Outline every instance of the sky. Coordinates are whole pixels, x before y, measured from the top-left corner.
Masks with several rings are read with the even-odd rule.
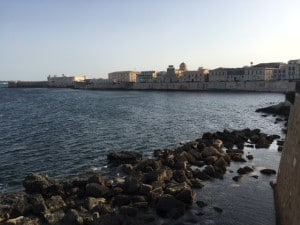
[[[125,0],[0,0],[0,80],[46,80],[48,75],[60,75],[64,74],[68,76],[85,75],[90,78],[106,78],[109,72],[125,70],[135,70],[139,71],[148,70],[165,71],[169,64],[178,67],[181,62],[185,62],[189,70],[195,70],[199,67],[211,69],[219,67],[239,67],[250,65],[251,60],[254,64],[265,62],[286,62],[291,59],[300,59],[300,0],[294,0]]]

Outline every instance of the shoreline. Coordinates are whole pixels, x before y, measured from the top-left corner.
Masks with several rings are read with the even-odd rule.
[[[12,219],[19,218],[21,224],[30,219],[33,224],[37,224],[41,221],[45,221],[49,224],[66,224],[70,223],[79,224],[105,224],[105,218],[110,221],[126,220],[136,222],[136,224],[156,224],[157,219],[172,220],[180,218],[185,214],[190,212],[191,204],[197,204],[200,214],[207,203],[199,201],[195,202],[195,190],[203,188],[203,182],[209,182],[214,179],[221,179],[232,161],[243,162],[252,161],[253,157],[248,154],[246,160],[243,148],[254,144],[258,148],[268,148],[273,141],[278,139],[278,136],[262,134],[258,129],[253,130],[246,129],[238,131],[227,131],[203,134],[202,138],[187,143],[173,150],[154,150],[154,157],[145,159],[138,152],[115,152],[108,154],[108,161],[124,172],[125,178],[107,179],[99,175],[82,178],[55,180],[44,175],[34,174],[26,177],[24,183],[26,194],[18,199],[18,205],[23,205],[24,209],[15,208],[14,213],[19,210],[14,218],[6,218],[0,215],[4,224]],[[251,172],[251,167],[243,166],[237,172],[234,182],[238,182],[242,177]],[[219,214],[224,210],[216,206],[210,206]],[[273,169],[264,172],[274,174]],[[33,202],[43,206],[37,208]],[[71,198],[76,204],[69,202]],[[192,169],[196,166],[200,169]]]

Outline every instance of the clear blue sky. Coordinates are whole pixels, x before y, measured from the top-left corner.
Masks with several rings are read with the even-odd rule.
[[[255,63],[277,61],[286,62],[290,59],[300,58],[300,0],[174,0],[41,0],[0,0],[0,80],[46,80],[46,76],[56,74],[76,75],[83,74],[91,78],[107,77],[107,73],[120,70],[165,70],[170,63],[177,67],[181,62],[185,62],[189,69],[196,69],[200,66],[211,69],[218,67],[237,67],[247,65],[252,61]]]

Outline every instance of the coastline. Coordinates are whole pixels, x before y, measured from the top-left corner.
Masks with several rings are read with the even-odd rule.
[[[107,158],[112,170],[118,170],[123,175],[112,179],[103,177],[99,174],[71,179],[54,180],[45,175],[33,174],[26,177],[23,183],[26,192],[22,193],[1,195],[2,202],[11,204],[1,209],[0,223],[10,224],[14,221],[18,224],[41,224],[41,220],[49,224],[120,224],[125,221],[135,224],[160,224],[160,220],[171,223],[181,218],[185,220],[194,221],[200,220],[208,208],[222,215],[224,208],[204,202],[201,196],[201,189],[205,182],[222,179],[232,161],[238,162],[240,168],[235,172],[231,170],[233,183],[238,183],[244,177],[253,177],[253,182],[259,181],[265,172],[271,176],[277,171],[259,169],[259,176],[254,172],[255,168],[239,164],[254,161],[253,157],[244,151],[248,151],[246,145],[255,145],[256,149],[269,147],[280,136],[274,135],[268,135],[261,133],[259,129],[250,130],[246,129],[238,131],[227,131],[211,133],[204,133],[201,138],[187,143],[173,150],[155,150],[153,158],[145,158],[137,152],[113,152],[108,154]],[[196,189],[200,196],[196,202]],[[196,206],[197,212],[193,212]]]

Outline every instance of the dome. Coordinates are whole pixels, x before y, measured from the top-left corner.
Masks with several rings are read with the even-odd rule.
[[[179,70],[186,71],[187,71],[187,67],[185,63],[183,62],[182,62],[179,67]]]

